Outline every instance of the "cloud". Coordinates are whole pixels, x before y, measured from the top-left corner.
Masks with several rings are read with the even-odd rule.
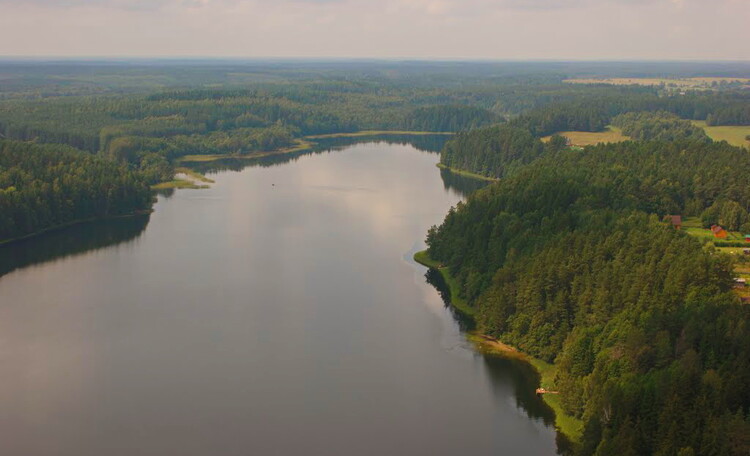
[[[647,58],[750,59],[750,49],[746,45],[746,18],[750,16],[750,0],[282,0],[0,0],[0,55],[227,56],[254,57],[368,57],[421,58],[620,59]]]

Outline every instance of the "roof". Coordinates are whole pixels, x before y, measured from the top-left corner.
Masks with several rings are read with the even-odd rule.
[[[682,225],[682,220],[680,215],[672,215],[671,217],[670,215],[672,225]]]
[[[718,225],[714,225],[711,227],[711,231],[715,234],[725,230],[725,229]]]

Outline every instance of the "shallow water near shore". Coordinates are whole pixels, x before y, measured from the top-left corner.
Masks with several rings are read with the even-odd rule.
[[[439,155],[404,144],[366,143],[269,162],[225,167],[207,176],[216,181],[209,189],[175,191],[160,197],[151,216],[129,221],[127,226],[111,222],[83,225],[0,250],[0,454],[73,456],[306,454],[399,455],[555,455],[556,439],[551,413],[535,394],[535,372],[521,362],[479,356],[463,338],[462,325],[426,277],[427,270],[412,260],[430,226],[441,222],[449,208],[478,186],[436,168]]]

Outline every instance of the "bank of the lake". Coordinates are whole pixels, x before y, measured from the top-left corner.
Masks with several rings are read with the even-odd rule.
[[[520,360],[533,366],[540,375],[540,388],[549,391],[555,391],[555,379],[556,369],[555,365],[529,355],[490,336],[481,333],[481,331],[474,330],[467,333],[466,337],[481,354]],[[450,298],[450,304],[464,315],[472,319],[475,314],[475,310],[469,306],[467,301],[458,295],[459,286],[457,281],[451,274],[449,269],[430,257],[426,249],[414,254],[414,260],[418,263],[438,271],[441,275],[449,292]],[[543,400],[555,412],[555,427],[573,443],[579,442],[583,431],[583,421],[565,413],[560,402],[558,394],[542,394]]]
[[[127,213],[100,217],[94,217],[83,219],[73,220],[69,222],[45,228],[45,229],[14,238],[0,240],[0,246],[2,246],[26,240],[81,224],[92,223],[102,221],[134,217],[149,214],[153,212],[153,209],[146,209]]]
[[[245,154],[221,154],[199,155],[187,155],[177,159],[177,163],[187,166],[191,163],[196,163],[216,161],[226,159],[244,159],[249,160],[263,158],[271,156],[300,152],[311,150],[318,144],[316,140],[337,139],[351,138],[354,139],[366,139],[393,136],[453,136],[453,132],[408,131],[394,130],[363,130],[365,131],[346,132],[316,135],[311,135],[300,138],[294,140],[294,145],[273,150],[253,152]]]
[[[438,163],[436,166],[442,169],[444,169],[458,175],[471,178],[490,182],[494,182],[498,180],[497,178],[494,178],[475,173],[468,171],[448,166],[442,163]]]
[[[479,356],[466,341],[462,322],[421,270],[402,255],[469,192],[457,181],[449,185],[435,167],[438,155],[406,144],[377,141],[300,154],[296,159],[243,162],[235,168],[205,167],[217,183],[206,190],[163,192],[148,219],[103,226],[83,225],[0,252],[0,327],[4,380],[0,384],[0,420],[7,424],[0,454],[46,455],[54,447],[56,456],[130,456],[135,435],[140,455],[232,456],[238,447],[251,454],[429,454],[434,456],[505,454],[524,456],[551,455],[562,450],[552,411],[530,389],[538,377],[530,365],[496,357]]]
[[[322,139],[349,138],[359,138],[383,136],[391,136],[395,135],[404,136],[425,136],[436,135],[451,136],[456,133],[450,132],[441,132],[419,131],[384,130],[364,130],[362,131],[326,134],[305,136],[305,139],[309,140]]]

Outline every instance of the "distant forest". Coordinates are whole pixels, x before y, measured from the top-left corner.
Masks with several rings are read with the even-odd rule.
[[[662,222],[664,215],[696,216],[705,225],[722,222],[733,230],[750,230],[750,156],[746,150],[710,140],[692,121],[705,121],[707,125],[750,125],[750,90],[732,83],[705,90],[671,90],[663,86],[566,84],[567,77],[658,77],[725,76],[750,77],[750,65],[739,63],[618,63],[236,62],[2,62],[0,71],[0,242],[83,220],[149,211],[153,196],[149,186],[173,178],[180,158],[189,155],[244,155],[293,147],[311,135],[369,130],[455,132],[440,154],[444,166],[498,179],[457,206],[426,235],[430,256],[449,270],[473,311],[479,330],[556,365],[560,399],[565,412],[584,421],[585,429],[573,452],[582,455],[748,455],[750,445],[750,307],[733,294],[732,260],[711,246]],[[566,131],[597,132],[617,125],[632,141],[577,148],[555,133]]]

